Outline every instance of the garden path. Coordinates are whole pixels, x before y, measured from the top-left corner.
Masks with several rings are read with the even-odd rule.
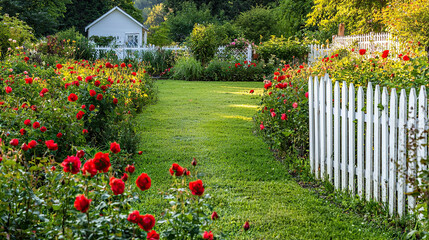
[[[300,187],[290,176],[286,167],[275,159],[265,143],[253,133],[252,117],[257,110],[262,90],[262,83],[191,82],[162,80],[157,82],[159,89],[159,100],[157,104],[148,107],[137,119],[138,134],[143,138],[140,148],[144,153],[136,159],[137,172],[146,172],[152,177],[152,188],[142,194],[144,204],[138,208],[159,217],[165,205],[158,192],[168,189],[171,177],[168,170],[174,162],[189,168],[192,158],[196,156],[202,174],[201,178],[205,184],[207,193],[212,195],[213,204],[220,217],[217,229],[213,229],[214,233],[224,232],[232,239],[390,239],[394,237],[390,231],[370,225],[361,218],[353,214],[348,214],[342,209],[328,203],[308,190]],[[248,232],[243,232],[242,226],[247,219],[251,227]],[[255,89],[255,95],[249,94],[249,89]]]

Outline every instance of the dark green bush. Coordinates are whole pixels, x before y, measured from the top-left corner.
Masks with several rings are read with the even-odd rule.
[[[173,76],[171,76],[175,79],[186,80],[199,80],[202,78],[204,69],[199,61],[194,58],[195,57],[183,56],[185,57],[180,57],[177,61],[173,69]]]
[[[267,62],[271,59],[274,59],[276,64],[280,63],[282,61],[289,63],[295,63],[306,62],[309,51],[308,43],[305,41],[301,41],[297,40],[287,39],[283,37],[278,37],[272,36],[270,40],[263,43],[258,46],[255,53],[259,54],[259,58],[260,58]]]

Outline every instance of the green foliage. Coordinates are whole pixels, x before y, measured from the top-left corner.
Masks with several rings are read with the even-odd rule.
[[[243,12],[239,15],[235,21],[235,25],[237,25],[243,31],[244,37],[255,43],[258,43],[262,41],[268,40],[270,36],[275,34],[277,30],[276,26],[278,19],[274,13],[272,9],[258,6],[259,7],[253,7],[250,11]]]
[[[246,61],[238,61],[234,59],[231,59],[227,61],[218,59],[212,59],[207,66],[204,71],[204,78],[201,80],[212,81],[262,81],[267,71],[263,63],[250,63]],[[269,68],[268,71],[272,71]]]
[[[95,55],[95,51],[92,45],[85,36],[78,32],[75,28],[76,27],[72,27],[70,28],[56,33],[55,36],[58,40],[59,41],[65,42],[69,47],[73,53],[72,58],[77,59],[82,59],[91,60],[93,59]]]
[[[24,22],[20,20],[16,17],[11,17],[7,14],[2,15],[4,16],[0,16],[1,21],[0,28],[0,59],[4,59],[6,56],[6,54],[9,50],[12,54],[16,49],[17,47],[21,47],[25,43],[31,42],[31,41],[35,40],[34,36],[32,33],[32,29]]]
[[[217,35],[214,25],[210,24],[206,26],[196,24],[190,36],[189,42],[188,44],[191,51],[193,55],[198,61],[202,62],[203,66],[213,58],[217,51],[220,44],[220,40],[219,42],[221,36]]]
[[[150,75],[155,76],[159,75],[167,69],[171,68],[174,64],[179,53],[175,51],[170,50],[166,50],[158,49],[154,52],[150,51],[144,51],[138,54],[137,58],[135,58],[139,61],[143,62],[145,69]]]
[[[284,37],[278,37],[272,36],[270,40],[263,43],[257,47],[256,52],[260,55],[259,57],[267,62],[271,59],[275,59],[276,64],[280,63],[280,61],[285,61],[289,63],[294,62],[305,62],[307,58],[309,52],[307,40],[301,41],[296,39],[294,40],[290,38],[288,40]]]
[[[298,35],[302,35],[302,31],[306,28],[305,27],[307,16],[311,11],[313,4],[313,0],[298,0],[300,1],[292,0],[281,0],[277,6],[273,9],[274,16],[281,18],[277,20],[277,34],[285,36],[286,38],[291,37]]]
[[[204,69],[200,62],[193,57],[185,56],[184,56],[177,59],[176,63],[173,68],[173,76],[171,76],[175,79],[188,80],[192,81],[199,80],[201,77]]]
[[[171,45],[174,41],[170,38],[171,34],[170,29],[166,22],[162,22],[159,26],[151,26],[149,29],[148,39],[148,43],[159,47]]]
[[[152,7],[145,22],[145,25],[150,28],[151,27],[156,27],[158,26],[166,20],[166,17],[167,13],[162,3],[158,4],[153,6]]]
[[[98,36],[94,35],[90,37],[89,40],[93,41],[97,46],[101,46],[105,47],[110,45],[115,39],[115,37],[111,36]]]

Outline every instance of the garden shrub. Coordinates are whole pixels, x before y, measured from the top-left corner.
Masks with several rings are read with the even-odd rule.
[[[213,81],[262,81],[266,73],[264,63],[260,62],[250,62],[243,60],[235,60],[235,58],[232,58],[227,61],[216,59],[212,60],[204,70],[204,80]]]
[[[277,23],[278,19],[273,10],[269,8],[261,6],[257,6],[248,11],[240,13],[240,14],[235,21],[235,25],[239,27],[242,31],[245,38],[255,43],[257,43],[268,40],[271,35],[275,35],[277,31]]]
[[[272,36],[271,39],[257,46],[256,51],[260,58],[267,62],[271,59],[275,59],[276,65],[282,61],[293,64],[294,63],[299,63],[307,61],[307,56],[309,52],[309,46],[308,48],[309,41],[303,41],[288,39],[281,37]]]
[[[145,66],[145,70],[152,76],[158,76],[167,69],[171,68],[175,63],[176,59],[181,53],[177,51],[167,50],[158,49],[154,52],[150,51],[144,51],[138,54],[137,58],[138,60],[143,62]]]
[[[217,51],[220,44],[217,38],[215,29],[214,25],[210,24],[206,26],[202,25],[198,25],[196,24],[190,36],[189,42],[188,44],[193,55],[197,60],[201,62],[204,67],[215,55]]]
[[[192,81],[197,80],[201,80],[201,79],[203,75],[203,71],[204,69],[200,62],[193,57],[191,56],[185,56],[178,58],[175,65],[172,69],[173,69],[173,73],[172,78],[177,79],[184,80],[188,80]]]
[[[11,17],[7,14],[2,15],[4,16],[0,16],[1,21],[0,28],[0,59],[5,59],[8,51],[12,53],[22,46],[27,42],[31,42],[35,40],[35,38],[32,32],[32,28],[30,27],[24,22],[20,20],[16,17]]]

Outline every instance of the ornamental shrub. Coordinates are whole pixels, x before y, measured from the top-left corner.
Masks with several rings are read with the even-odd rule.
[[[220,45],[218,40],[218,36],[216,36],[215,26],[211,24],[207,25],[208,26],[200,25],[196,24],[193,29],[188,44],[193,55],[197,60],[201,62],[203,66],[211,60],[215,55]]]
[[[185,56],[181,57],[177,60],[175,66],[171,69],[173,69],[173,73],[172,78],[182,80],[188,80],[192,81],[197,80],[201,80],[201,79],[203,75],[203,71],[204,69],[199,61],[193,57],[189,56]]]
[[[16,17],[11,17],[7,14],[0,16],[1,23],[0,26],[0,59],[5,59],[8,52],[12,54],[18,49],[22,47],[24,43],[28,43],[35,40],[32,30],[26,23],[20,20]]]
[[[271,59],[274,59],[276,64],[278,64],[282,61],[293,64],[294,63],[298,63],[307,61],[307,56],[309,52],[309,48],[307,46],[309,45],[309,41],[306,40],[302,41],[296,40],[290,39],[292,38],[287,39],[282,36],[280,37],[272,36],[270,40],[264,42],[257,46],[256,51],[260,58],[267,62]]]

